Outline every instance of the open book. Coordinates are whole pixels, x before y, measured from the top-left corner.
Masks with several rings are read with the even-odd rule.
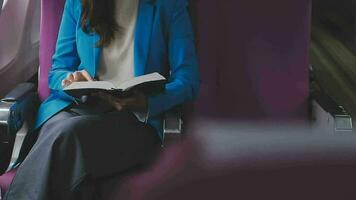
[[[157,93],[164,91],[165,84],[166,82],[166,78],[159,74],[160,73],[153,73],[136,77],[122,83],[116,86],[112,83],[107,81],[102,81],[80,82],[74,82],[63,89],[68,94],[75,97],[79,97],[100,91],[106,92],[116,96],[127,96],[131,94],[135,90],[142,92],[146,95]]]

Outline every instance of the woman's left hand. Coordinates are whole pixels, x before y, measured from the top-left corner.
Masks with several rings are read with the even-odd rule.
[[[147,98],[143,93],[138,91],[134,91],[133,94],[127,97],[116,97],[112,95],[102,92],[95,93],[94,96],[97,96],[102,99],[106,101],[114,107],[119,111],[127,110],[136,111],[147,111],[148,107],[148,102]]]

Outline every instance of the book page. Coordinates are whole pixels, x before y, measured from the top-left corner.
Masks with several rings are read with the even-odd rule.
[[[89,81],[85,82],[74,82],[72,83],[68,86],[63,89],[66,90],[71,90],[88,89],[95,89],[110,90],[115,89],[115,87],[112,83],[105,81]]]
[[[124,82],[119,85],[118,85],[117,89],[120,89],[124,91],[128,90],[133,87],[140,84],[147,82],[156,81],[165,80],[167,79],[158,73],[156,72],[150,74],[139,76]]]

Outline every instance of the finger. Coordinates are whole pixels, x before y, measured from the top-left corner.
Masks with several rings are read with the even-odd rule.
[[[74,75],[72,73],[68,75],[67,80],[71,82],[75,81],[74,80]]]
[[[121,111],[125,108],[124,107],[119,98],[114,97],[111,95],[105,94],[107,95],[105,95],[107,99],[106,101],[111,105],[117,109],[115,110]]]
[[[61,84],[63,87],[67,86],[68,82],[69,79],[71,74],[68,74],[66,78],[62,80]]]
[[[81,70],[83,71],[80,71],[82,76],[88,81],[94,81],[94,80],[86,70]]]
[[[111,95],[109,95],[103,92],[98,92],[94,94],[96,96],[107,102],[111,104],[113,104],[113,98],[112,100]]]
[[[77,71],[73,73],[73,77],[74,81],[78,82],[81,81],[85,80],[85,79],[81,73],[82,72]]]
[[[137,95],[141,93],[139,90],[134,90],[133,93],[135,95]]]
[[[99,97],[103,99],[105,98],[102,92],[98,91],[100,92],[95,92],[91,94],[94,96],[95,96]]]
[[[106,93],[101,94],[103,95],[107,102],[117,109],[118,111],[122,111],[124,108],[124,106],[122,102],[122,99]]]
[[[118,111],[122,111],[124,108],[124,107],[119,101],[115,101],[113,104],[113,105]]]
[[[135,107],[137,100],[137,99],[133,97],[129,97],[127,98],[123,98],[118,101],[119,102],[121,107],[123,108],[121,109],[131,109],[135,108]]]
[[[124,98],[120,99],[120,102],[125,105],[128,105],[136,101],[136,98],[132,97],[126,97],[128,98]]]
[[[66,79],[62,81],[62,86],[65,87],[66,87],[72,83],[70,80]]]
[[[102,92],[98,91],[100,92],[93,93],[93,95],[98,97],[107,102],[114,107],[115,107],[116,110],[121,111],[125,108],[124,107],[122,103],[121,104],[121,99],[113,96],[109,94]]]
[[[62,87],[63,87],[67,86],[65,84],[65,78],[64,81],[63,79],[61,83]]]

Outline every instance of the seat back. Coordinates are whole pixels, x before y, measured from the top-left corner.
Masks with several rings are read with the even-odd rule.
[[[0,98],[4,97],[9,92],[18,84],[26,81],[36,74],[38,65],[38,60],[39,38],[38,38],[40,14],[40,0],[9,0],[4,2],[4,8],[1,2],[0,31],[0,89]]]
[[[41,100],[46,99],[50,93],[48,85],[48,73],[52,65],[52,57],[54,53],[58,34],[59,26],[61,19],[62,14],[64,5],[64,0],[41,0],[41,18],[40,41],[40,62],[38,92]]]
[[[200,62],[202,81],[200,96],[195,106],[198,116],[209,116],[230,117],[245,119],[261,119],[271,118],[301,120],[307,119],[308,83],[308,52],[310,29],[310,0],[274,0],[270,1],[250,0],[228,0],[224,1],[216,0],[191,0],[191,6],[198,42],[198,51]]]

